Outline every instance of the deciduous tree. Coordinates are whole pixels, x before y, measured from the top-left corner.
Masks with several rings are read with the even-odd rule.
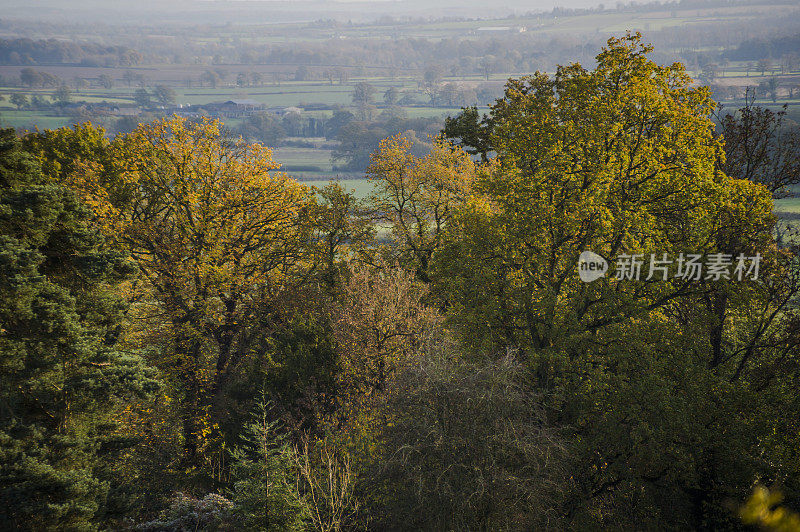
[[[159,366],[168,374],[179,391],[185,456],[189,464],[195,464],[212,438],[219,437],[216,427],[223,412],[214,409],[226,386],[250,354],[253,333],[251,319],[256,312],[269,314],[271,306],[294,286],[303,283],[314,272],[314,253],[309,250],[308,225],[311,191],[279,172],[268,148],[225,137],[220,133],[219,123],[205,120],[195,125],[176,117],[141,126],[134,132],[116,140],[111,151],[120,170],[117,183],[110,184],[100,171],[89,168],[74,183],[105,214],[117,243],[130,253],[151,289],[156,304],[154,310],[162,316],[170,331],[169,357],[159,361]],[[130,192],[125,198],[109,193],[117,187]]]
[[[374,210],[391,228],[401,262],[416,273],[419,279],[425,282],[431,281],[429,269],[432,255],[440,245],[445,227],[457,205],[466,200],[480,169],[465,152],[444,140],[436,140],[429,155],[418,158],[411,153],[412,145],[408,138],[397,135],[382,141],[378,150],[371,157],[366,177],[377,185],[371,201]]]

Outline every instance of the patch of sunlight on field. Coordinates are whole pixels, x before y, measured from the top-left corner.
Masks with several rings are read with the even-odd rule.
[[[775,206],[774,210],[779,213],[800,213],[800,197],[794,197],[792,198],[787,198],[775,200],[774,204]]]
[[[354,194],[359,199],[366,199],[373,190],[373,184],[366,179],[362,178],[363,179],[321,179],[302,181],[305,184],[314,186],[321,189],[327,185],[332,181],[336,182],[345,190]]]
[[[25,110],[17,111],[15,110],[11,111],[3,109],[0,113],[0,126],[5,127],[12,127],[18,129],[23,129],[33,130],[35,126],[41,130],[46,129],[55,129],[73,124],[79,120],[73,117],[50,116],[36,111]]]
[[[284,171],[291,172],[292,170],[306,172],[328,172],[332,171],[331,155],[331,150],[326,149],[287,147],[273,148],[273,159],[281,164]]]

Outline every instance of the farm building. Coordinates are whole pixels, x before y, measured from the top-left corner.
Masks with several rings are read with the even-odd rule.
[[[204,108],[211,113],[217,116],[232,118],[244,117],[264,109],[264,104],[258,101],[250,99],[235,99],[219,103],[213,103],[205,105]]]

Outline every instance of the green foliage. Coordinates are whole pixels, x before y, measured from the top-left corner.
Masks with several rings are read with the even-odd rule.
[[[305,429],[314,428],[321,418],[335,410],[337,401],[337,378],[340,368],[337,354],[333,344],[330,328],[312,317],[298,316],[268,339],[269,358],[264,369],[265,386],[274,402],[295,420],[296,425]]]
[[[492,150],[489,137],[491,129],[491,121],[485,116],[481,118],[477,108],[475,106],[463,108],[461,113],[454,117],[446,117],[443,132],[444,137],[455,140],[468,153],[472,155],[480,155],[484,163],[488,158],[488,153]]]
[[[0,358],[0,498],[15,503],[2,505],[0,524],[4,528],[40,530],[47,529],[92,529],[108,486],[96,478],[93,468],[101,456],[109,451],[103,447],[114,427],[110,414],[116,404],[144,398],[158,387],[153,374],[138,356],[115,350],[124,307],[114,292],[114,287],[132,271],[121,255],[107,249],[101,236],[89,226],[90,213],[71,190],[47,183],[32,160],[21,152],[20,144],[10,139],[4,130],[1,156],[4,185],[0,192]]]
[[[375,87],[365,82],[359,82],[354,87],[352,95],[352,100],[354,104],[367,104],[372,103],[376,91]]]
[[[71,128],[62,128],[54,130],[37,131],[26,135],[22,138],[22,144],[25,150],[35,156],[41,167],[43,173],[48,179],[64,184],[83,165],[87,163],[102,164],[108,160],[108,150],[110,143],[105,137],[105,129],[96,127],[87,122],[82,124],[76,124]]]
[[[157,85],[154,90],[154,95],[160,104],[166,106],[175,104],[177,95],[173,89],[167,86],[163,85]]]
[[[232,454],[234,460],[233,473],[234,478],[232,499],[235,504],[235,510],[240,519],[244,529],[255,531],[299,531],[304,529],[308,516],[306,502],[299,492],[297,484],[297,463],[294,452],[277,432],[276,423],[268,421],[267,412],[268,405],[262,401],[254,414],[255,419],[244,426],[241,435],[242,443]]]
[[[267,146],[275,146],[286,137],[286,132],[279,121],[274,115],[267,113],[259,113],[249,116],[236,131],[249,141],[257,141]]]
[[[0,188],[5,189],[16,188],[24,183],[28,183],[32,180],[37,181],[37,175],[39,168],[34,158],[27,151],[23,149],[13,129],[0,129],[0,170]]]
[[[460,210],[451,226],[452,242],[439,257],[442,298],[453,303],[452,320],[465,328],[469,338],[489,340],[491,344],[529,349],[556,348],[589,339],[583,336],[659,307],[692,290],[689,285],[675,280],[633,286],[609,276],[588,286],[577,278],[577,264],[580,253],[588,249],[611,260],[621,253],[637,254],[724,253],[768,254],[772,226],[771,201],[761,188],[718,174],[713,163],[721,146],[712,138],[708,116],[713,106],[706,88],[693,88],[681,65],[659,67],[646,58],[650,49],[633,37],[612,41],[598,57],[598,67],[590,72],[577,65],[559,68],[553,80],[542,74],[509,82],[505,97],[492,108],[492,146],[498,155],[489,171],[476,184],[481,193]],[[716,235],[729,229],[732,238],[716,247]]]
[[[346,191],[339,183],[331,182],[318,190],[318,205],[317,214],[314,224],[314,236],[318,243],[322,271],[321,277],[331,290],[341,285],[342,279],[343,260],[357,255],[371,244],[375,235],[375,229],[369,221],[370,210],[360,203],[354,194]]]
[[[748,107],[723,121],[724,136],[715,136],[709,116],[714,106],[707,88],[696,87],[681,65],[657,66],[637,34],[610,40],[591,70],[575,64],[509,81],[504,94],[482,117],[474,106],[446,122],[443,137],[430,144],[417,141],[431,121],[407,119],[390,107],[375,121],[355,121],[352,113],[336,111],[325,132],[344,141],[334,155],[354,170],[366,166],[375,191],[368,209],[336,184],[312,190],[281,173],[268,148],[225,135],[218,122],[166,118],[110,141],[91,124],[29,134],[20,141],[7,129],[0,136],[0,530],[114,530],[138,521],[140,530],[539,530],[737,529],[743,523],[794,530],[800,493],[800,328],[798,246],[775,242],[772,198],[797,184],[796,138],[782,134],[782,115]],[[621,254],[761,254],[761,281],[676,277],[636,281],[608,276],[586,284],[577,276],[578,256],[588,249],[612,261]],[[306,127],[300,114],[289,113],[280,124],[267,114],[249,116],[239,133],[271,144]],[[431,99],[455,101],[459,87],[440,84],[442,71],[430,66],[423,83]],[[361,82],[353,95],[363,118],[373,113],[374,87]],[[737,516],[734,501],[744,501],[758,483],[780,485],[787,508],[774,508],[779,499],[758,488]],[[166,387],[150,402],[158,382],[137,353],[141,350],[162,372]],[[173,101],[167,87],[155,87],[162,105]],[[221,70],[202,76],[211,86],[221,82]],[[390,106],[400,95],[390,88],[383,97]],[[138,90],[141,105],[150,105],[150,92]],[[487,79],[494,63],[482,62]]]
[[[53,97],[55,101],[61,104],[69,103],[72,99],[72,92],[66,84],[61,84],[55,92],[54,91]]]
[[[10,102],[17,107],[18,110],[28,105],[29,101],[27,96],[23,94],[19,93],[13,93],[10,98]]]
[[[693,88],[681,64],[661,67],[646,58],[651,49],[636,35],[610,40],[591,71],[576,64],[559,68],[552,78],[542,74],[509,81],[504,98],[490,108],[488,138],[497,156],[475,183],[477,194],[455,212],[444,247],[434,257],[434,287],[465,344],[493,355],[510,350],[529,367],[536,386],[547,392],[550,422],[567,429],[572,482],[562,511],[577,528],[713,528],[734,526],[726,500],[742,498],[755,478],[791,478],[796,467],[788,456],[797,440],[782,429],[785,415],[796,416],[796,403],[783,389],[797,375],[794,302],[797,294],[796,265],[775,248],[771,197],[766,188],[722,174],[716,164],[723,146],[713,135],[709,115],[714,105],[706,88]],[[612,261],[622,253],[676,257],[681,253],[761,254],[763,283],[702,279],[695,283],[676,277],[673,265],[669,279],[646,282],[618,279],[613,273],[591,283],[580,282],[577,273],[578,255],[588,249]]]
[[[376,149],[380,141],[388,136],[388,132],[380,124],[358,121],[350,121],[339,128],[336,138],[340,142],[332,154],[332,161],[345,161],[344,169],[356,171],[367,167],[371,153]]]
[[[35,427],[12,426],[6,431],[0,430],[0,491],[6,506],[0,511],[0,524],[4,529],[23,530],[95,530],[93,522],[109,486],[96,478],[91,468],[93,449],[89,448],[85,439],[53,434],[46,436]]]
[[[396,87],[390,87],[384,92],[383,97],[384,103],[389,106],[395,105],[399,97],[399,92]]]

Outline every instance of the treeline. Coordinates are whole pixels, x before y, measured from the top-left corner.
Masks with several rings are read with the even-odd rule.
[[[513,79],[485,117],[472,108],[446,123],[444,133],[422,153],[402,134],[385,139],[371,156],[367,174],[376,190],[363,202],[335,184],[312,190],[278,171],[268,149],[228,135],[212,120],[162,119],[110,140],[91,124],[17,136],[5,129],[0,136],[0,528],[11,530],[116,529],[149,530],[366,530],[737,529],[749,524],[790,525],[797,522],[759,484],[781,490],[787,509],[800,508],[800,402],[795,390],[800,372],[797,244],[791,227],[776,224],[772,202],[799,183],[800,136],[783,127],[784,115],[752,107],[721,118],[720,130],[708,118],[716,108],[706,87],[694,87],[681,66],[658,67],[637,34],[609,40],[592,70],[566,65],[556,74]],[[590,283],[580,280],[581,255],[589,251],[618,267]]]
[[[743,42],[734,49],[724,53],[723,57],[731,60],[746,61],[756,61],[762,59],[779,59],[786,56],[794,56],[794,66],[797,67],[798,59],[800,56],[800,34],[795,35],[777,37],[766,39],[751,39]]]
[[[25,38],[0,39],[0,64],[13,65],[62,64],[78,64],[86,66],[103,66],[107,67],[135,65],[141,61],[142,57],[139,53],[125,46],[103,45],[95,43],[73,42],[54,39],[36,40]]]

